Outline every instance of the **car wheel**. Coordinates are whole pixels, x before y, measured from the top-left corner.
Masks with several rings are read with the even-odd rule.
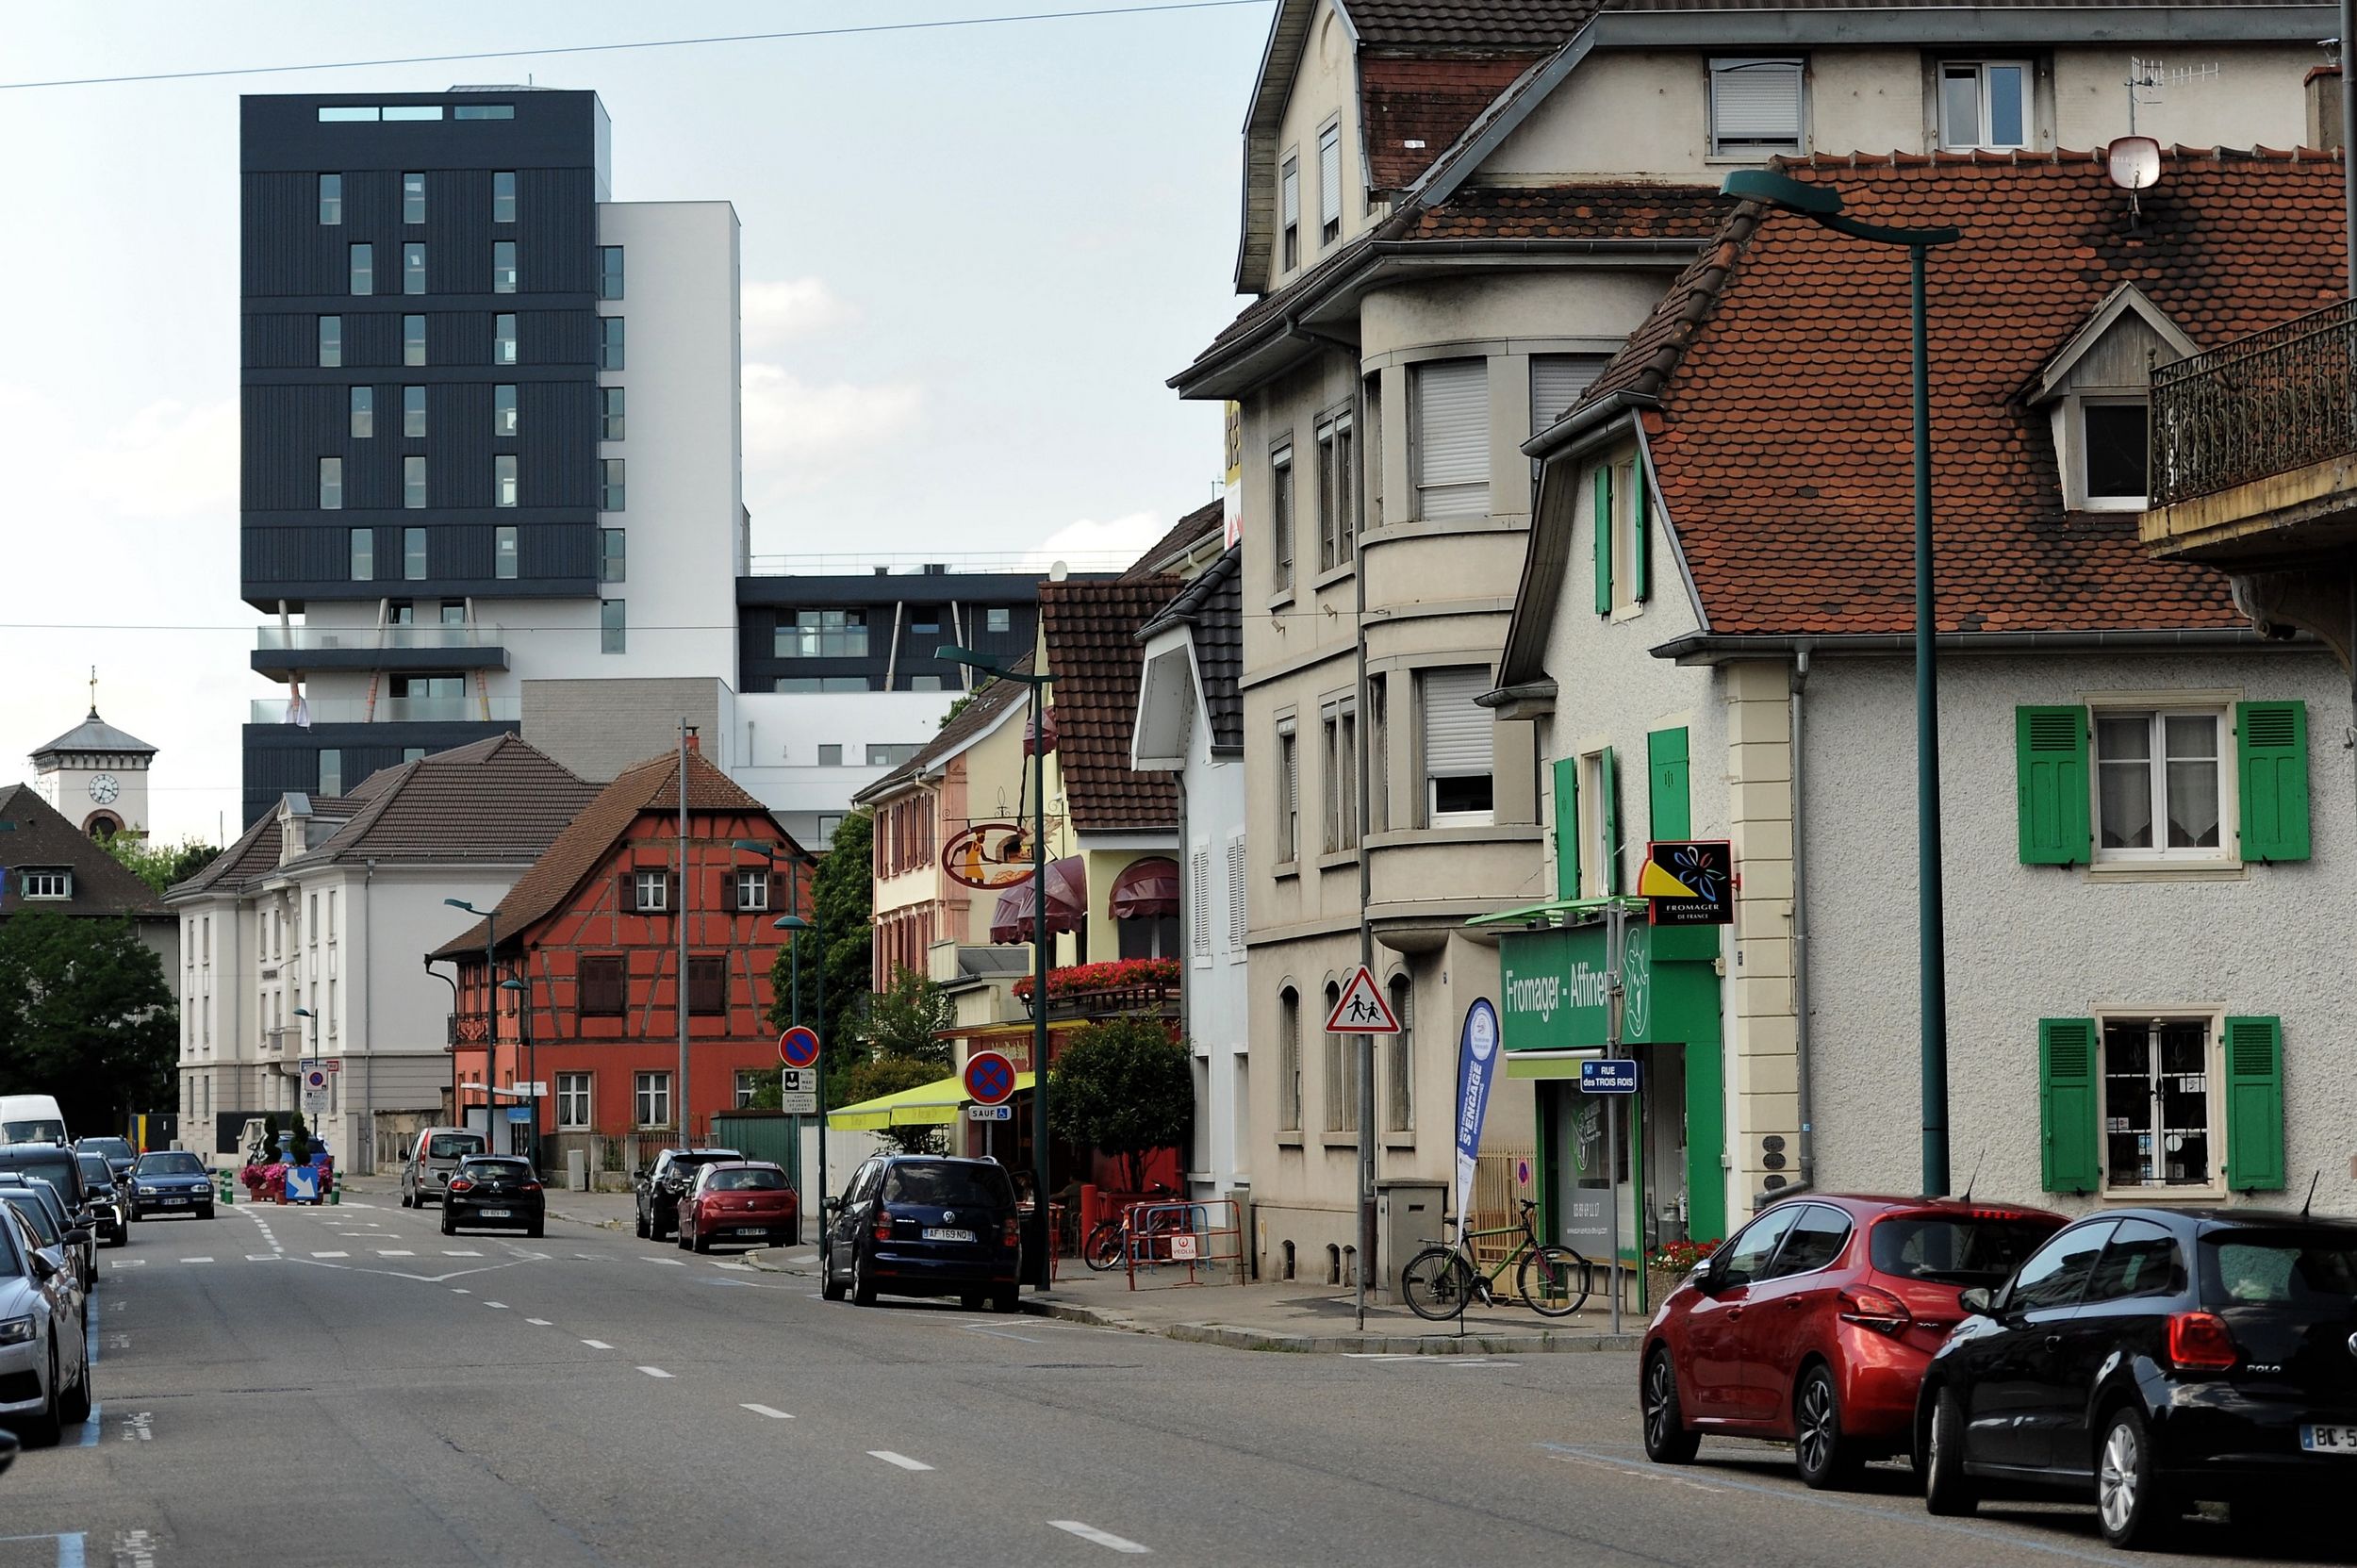
[[[864,1263],[862,1253],[854,1246],[850,1262],[850,1298],[854,1304],[863,1307],[873,1307],[877,1300],[876,1289]]]
[[[2162,1530],[2182,1513],[2158,1477],[2149,1427],[2138,1411],[2129,1406],[2114,1412],[2103,1428],[2097,1452],[2096,1477],[2099,1518],[2106,1542],[2124,1549],[2140,1549],[2154,1544]]]
[[[207,1204],[196,1211],[197,1217],[204,1219],[209,1219],[214,1217],[214,1205]]]
[[[454,1218],[446,1205],[440,1219],[440,1232],[445,1236],[456,1235],[456,1227]]]
[[[1802,1480],[1812,1489],[1822,1490],[1853,1483],[1861,1463],[1854,1445],[1845,1442],[1841,1433],[1838,1397],[1829,1367],[1818,1363],[1805,1371],[1794,1395],[1795,1459]]]
[[[78,1377],[71,1393],[59,1392],[58,1406],[61,1424],[78,1426],[89,1419],[93,1404],[91,1368],[85,1345]]]
[[[1003,1315],[1012,1315],[1020,1311],[1019,1287],[1010,1285],[998,1288],[992,1293],[991,1303],[994,1311]]]
[[[844,1298],[845,1287],[836,1278],[832,1263],[832,1253],[821,1253],[821,1296],[828,1301],[838,1301]]]
[[[54,1343],[51,1346],[47,1393],[42,1408],[32,1415],[20,1418],[15,1429],[26,1447],[42,1447],[56,1445],[61,1434],[60,1389]]]
[[[401,1193],[400,1201],[400,1207],[406,1209],[415,1208],[415,1201],[410,1192],[404,1187]]]
[[[527,1228],[526,1234],[529,1239],[541,1239],[544,1235],[544,1221],[534,1221]]]
[[[1926,1451],[1922,1467],[1927,1512],[1941,1516],[1966,1516],[1975,1512],[1979,1498],[1977,1486],[1965,1471],[1965,1421],[1962,1401],[1952,1390],[1940,1389],[1936,1397],[1926,1437]]]
[[[700,1232],[694,1239],[691,1249],[698,1254],[709,1254],[712,1245],[709,1237]]]
[[[960,1295],[960,1304],[963,1311],[970,1313],[979,1312],[983,1310],[987,1298],[985,1293],[978,1292],[964,1292]]]
[[[635,1207],[635,1233],[638,1239],[648,1239],[651,1234],[651,1228],[647,1213],[643,1205]]]
[[[1648,1359],[1640,1383],[1643,1443],[1648,1458],[1658,1463],[1680,1464],[1691,1461],[1699,1448],[1699,1435],[1685,1428],[1673,1358],[1666,1347],[1657,1347]]]

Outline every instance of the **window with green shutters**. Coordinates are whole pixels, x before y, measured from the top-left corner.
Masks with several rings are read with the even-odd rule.
[[[2245,861],[2302,861],[2310,857],[2307,726],[2302,701],[2239,702],[2235,708],[2237,780],[2240,804],[2241,853]]]
[[[1612,537],[1613,471],[1610,465],[1599,465],[1593,472],[1593,544],[1594,612],[1600,616],[1610,616],[1614,605],[1612,572]]]
[[[1649,493],[1640,461],[1600,465],[1592,474],[1594,611],[1603,617],[1641,604],[1649,597]]]
[[[2076,706],[2024,706],[2017,708],[2017,763],[2019,854],[2022,864],[2084,865],[2092,859],[2089,820],[2088,727],[2086,709]]]
[[[1580,868],[1578,797],[1579,758],[1574,757],[1558,758],[1552,765],[1557,899],[1566,900],[1579,897]]]
[[[2044,1191],[2086,1194],[2097,1190],[2102,1177],[2098,1160],[2098,1110],[2094,1021],[2085,1019],[2042,1019],[2039,1024],[2041,1147],[2041,1184]]]
[[[1648,769],[1648,833],[1653,840],[1689,839],[1692,834],[1689,777],[1689,741],[1687,728],[1654,731],[1647,735]]]
[[[2281,1022],[2273,1016],[2172,1016],[2120,1013],[2102,1018],[2052,1018],[2039,1021],[2041,1182],[2046,1192],[2133,1196],[2146,1193],[2281,1190],[2285,1184]]]
[[[2038,705],[2016,708],[2019,857],[2026,865],[2172,864],[2220,865],[2304,861],[2311,856],[2307,726],[2304,702],[2292,700],[2200,707]],[[2224,749],[2231,729],[2232,755]]]
[[[2285,1186],[2281,1022],[2272,1016],[2229,1016],[2225,1024],[2224,1060],[2227,1185],[2237,1192],[2281,1189]]]

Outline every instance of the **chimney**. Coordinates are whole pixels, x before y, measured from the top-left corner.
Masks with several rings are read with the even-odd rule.
[[[2306,74],[2306,144],[2325,150],[2338,149],[2341,144],[2341,113],[2342,72],[2338,64],[2312,67]]]
[[[699,730],[695,727],[691,726],[686,729],[684,743],[687,751],[701,753],[701,739]]]

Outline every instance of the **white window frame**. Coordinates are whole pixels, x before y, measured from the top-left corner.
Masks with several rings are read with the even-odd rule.
[[[1999,151],[2034,148],[2038,142],[2036,104],[2037,81],[2034,63],[2026,58],[1953,58],[1937,60],[1933,72],[1934,112],[1938,147],[1951,151],[1992,150]],[[2017,69],[2022,73],[2021,140],[1998,141],[1986,135],[1992,127],[1990,72],[2006,68]],[[1970,137],[1958,138],[1949,117],[1946,84],[1952,73],[1958,74],[1971,73],[1976,90],[1976,121]]]
[[[1277,767],[1276,791],[1277,798],[1277,866],[1288,869],[1298,865],[1300,855],[1299,736],[1297,718],[1289,714],[1277,721]]]
[[[1638,596],[1639,575],[1637,569],[1638,487],[1646,481],[1641,465],[1633,459],[1610,466],[1610,544],[1613,612],[1616,617],[1642,612],[1643,602]]]
[[[1323,574],[1354,563],[1359,522],[1356,497],[1357,466],[1354,417],[1347,407],[1323,417],[1314,425],[1318,457],[1319,571]]]
[[[755,1069],[738,1069],[734,1071],[733,1085],[733,1109],[743,1110],[750,1108],[761,1088],[762,1072]]]
[[[1271,536],[1274,557],[1274,587],[1279,594],[1290,593],[1294,586],[1294,568],[1296,552],[1298,489],[1292,439],[1289,434],[1269,454]]]
[[[1341,238],[1342,198],[1342,161],[1341,126],[1338,116],[1321,127],[1317,139],[1319,179],[1320,242],[1322,247],[1333,245]]]
[[[668,888],[670,874],[668,870],[638,868],[633,872],[633,910],[638,913],[668,913]]]
[[[1450,770],[1436,772],[1430,765],[1429,729],[1431,707],[1431,683],[1434,679],[1466,669],[1480,670],[1480,666],[1439,666],[1417,670],[1414,688],[1417,713],[1417,757],[1426,823],[1428,827],[1489,826],[1494,824],[1497,783],[1494,723],[1492,724],[1490,764],[1487,771],[1493,803],[1489,809],[1443,810],[1439,805],[1438,783],[1441,779],[1480,776],[1467,771]],[[1485,712],[1481,717],[1487,722],[1491,718]]]
[[[642,1130],[667,1128],[678,1125],[672,1103],[672,1075],[667,1071],[644,1071],[634,1074],[634,1115],[636,1127]]]
[[[1609,799],[1613,782],[1607,775],[1603,748],[1581,753],[1577,759],[1578,795],[1576,805],[1579,840],[1579,896],[1585,898],[1603,897],[1610,890],[1607,880],[1617,849],[1607,841],[1607,814],[1605,808]]]
[[[2200,1005],[2151,1008],[2112,1004],[2093,1009],[2097,1079],[2096,1131],[2101,1196],[2151,1203],[2155,1194],[2167,1194],[2167,1201],[2226,1197],[2227,1132],[2221,1114],[2225,1098],[2224,1009]],[[2110,1146],[2110,1031],[2114,1025],[2158,1027],[2175,1024],[2199,1024],[2204,1028],[2204,1125],[2210,1166],[2208,1181],[2202,1183],[2114,1182]],[[2167,1149],[2154,1149],[2155,1162],[2165,1163]],[[2159,1041],[2153,1039],[2151,1048],[2157,1053]],[[2156,1068],[2148,1070],[2152,1078],[2160,1077]]]
[[[1302,252],[1299,234],[1300,207],[1300,176],[1298,148],[1286,151],[1279,164],[1279,274],[1295,271],[1301,264]]]
[[[767,870],[740,868],[736,871],[735,908],[739,913],[760,913],[768,911],[769,879],[771,874]]]
[[[1466,520],[1490,515],[1495,480],[1490,437],[1491,392],[1488,359],[1475,355],[1456,355],[1419,362],[1409,367],[1410,476],[1418,520]],[[1431,454],[1426,388],[1432,377],[1447,372],[1461,372],[1466,366],[1477,367],[1482,382],[1481,413],[1469,460],[1457,456],[1436,465]]]
[[[594,1124],[594,1075],[586,1072],[573,1073],[561,1072],[554,1075],[557,1127],[559,1131],[579,1131],[590,1129]]]
[[[2094,512],[2140,512],[2148,508],[2149,495],[2120,496],[2092,494],[2088,483],[2088,444],[2085,432],[2085,410],[2091,406],[2134,406],[2146,409],[2148,437],[2150,441],[2150,397],[2137,389],[2114,392],[2074,393],[2063,399],[2056,411],[2068,508]],[[2151,482],[2150,456],[2148,445],[2148,493]]]
[[[2182,696],[2149,701],[2123,696],[2091,703],[2088,735],[2089,817],[2094,863],[2103,867],[2231,867],[2240,865],[2238,776],[2233,708],[2230,701],[2186,700]],[[2214,847],[2168,848],[2165,843],[2167,820],[2166,719],[2172,717],[2204,717],[2216,722],[2219,844]],[[2139,716],[2149,719],[2150,755],[2142,760],[2148,767],[2153,847],[2147,849],[2112,849],[2103,845],[2102,731],[2103,719]]]
[[[73,896],[73,874],[71,868],[41,867],[23,869],[18,875],[17,893],[21,900],[69,900]]]
[[[1806,61],[1803,57],[1718,57],[1707,61],[1706,97],[1708,121],[1708,157],[1715,160],[1755,162],[1781,154],[1801,154],[1807,149],[1807,111]],[[1794,135],[1789,139],[1722,133],[1721,82],[1739,72],[1788,67],[1794,74]]]

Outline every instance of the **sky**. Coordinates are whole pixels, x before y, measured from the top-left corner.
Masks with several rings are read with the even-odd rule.
[[[661,7],[518,0],[493,8],[420,0],[409,6],[134,3],[14,9],[0,63],[0,182],[8,194],[0,295],[18,302],[0,351],[0,752],[29,781],[29,751],[80,722],[94,665],[104,717],[160,750],[151,782],[152,831],[163,842],[239,831],[239,729],[250,701],[284,692],[247,665],[259,615],[238,598],[238,99],[242,92],[436,91],[456,83],[518,82],[599,91],[612,119],[616,200],[730,199],[742,223],[746,493],[757,555],[1031,551],[1081,562],[1138,550],[1216,492],[1222,454],[1218,406],[1180,403],[1163,385],[1241,306],[1232,291],[1241,127],[1273,0],[1213,8],[852,36],[73,87],[5,84],[615,42],[1117,6],[1125,0],[881,0]]]

